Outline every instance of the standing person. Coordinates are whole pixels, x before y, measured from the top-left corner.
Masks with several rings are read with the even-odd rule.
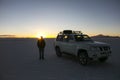
[[[40,39],[38,39],[37,44],[37,45],[39,49],[39,59],[44,59],[44,49],[46,44],[45,41],[41,35]]]

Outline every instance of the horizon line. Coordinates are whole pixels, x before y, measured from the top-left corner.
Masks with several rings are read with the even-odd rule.
[[[39,38],[37,37],[27,37],[29,36],[25,37],[19,37],[15,35],[0,35],[0,38]],[[89,37],[113,37],[114,38],[119,37],[120,39],[120,36],[113,36],[109,35],[97,34],[99,35],[94,35]],[[55,36],[53,37],[54,36],[50,37],[51,36],[47,37],[43,37],[46,38],[57,38]]]

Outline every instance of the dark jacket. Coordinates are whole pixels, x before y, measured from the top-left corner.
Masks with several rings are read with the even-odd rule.
[[[37,42],[38,49],[39,48],[45,48],[45,46],[46,44],[44,39],[39,39]]]

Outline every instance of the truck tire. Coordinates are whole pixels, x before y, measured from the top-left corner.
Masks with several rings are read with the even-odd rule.
[[[78,54],[78,59],[80,64],[85,65],[87,64],[89,59],[88,56],[87,52],[85,51],[79,51]]]
[[[59,58],[60,56],[61,58],[62,54],[59,47],[57,47],[56,50],[56,54]]]

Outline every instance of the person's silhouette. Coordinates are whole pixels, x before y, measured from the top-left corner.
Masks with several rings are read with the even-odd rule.
[[[45,41],[42,36],[38,39],[37,44],[37,45],[39,49],[39,59],[44,59],[44,49],[46,44]]]

